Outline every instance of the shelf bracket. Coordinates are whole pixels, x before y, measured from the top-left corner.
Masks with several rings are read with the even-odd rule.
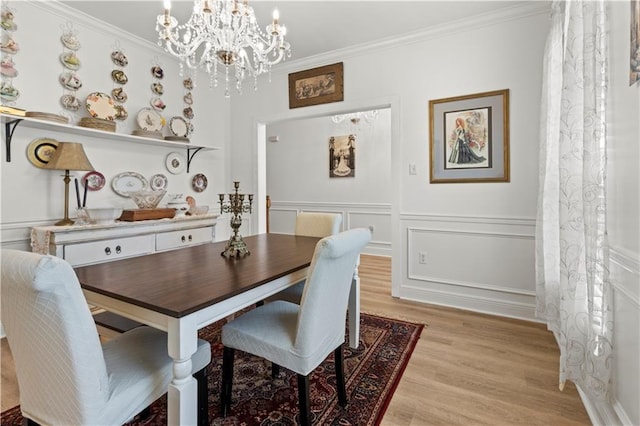
[[[7,121],[5,124],[5,136],[6,158],[6,162],[11,162],[11,148],[10,150],[12,138],[14,131],[17,126],[23,119],[14,119],[16,120]]]
[[[199,148],[187,148],[187,173],[189,173],[191,161],[200,150],[202,150],[202,147],[197,147]],[[192,152],[193,150],[193,154]]]

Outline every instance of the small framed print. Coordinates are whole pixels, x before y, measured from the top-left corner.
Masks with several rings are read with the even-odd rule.
[[[356,149],[355,142],[355,135],[351,134],[352,135],[338,136],[333,136],[329,138],[329,175],[331,178],[338,177],[355,177],[355,170],[356,164],[355,153]]]
[[[503,182],[509,182],[509,89],[429,101],[430,143],[430,183]]]
[[[289,109],[334,102],[343,101],[344,97],[343,76],[343,62],[338,63],[289,74]]]

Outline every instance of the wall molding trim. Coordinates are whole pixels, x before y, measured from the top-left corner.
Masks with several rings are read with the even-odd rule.
[[[639,287],[640,285],[640,261],[631,253],[619,248],[610,247],[610,270],[616,267],[619,268],[636,279],[626,279],[624,285],[615,279],[610,280],[615,291],[623,295],[638,308],[640,309],[640,288],[636,289],[635,294],[633,294],[631,290],[625,287],[627,285]]]
[[[147,40],[125,31],[109,23],[93,17],[87,14],[58,1],[41,1],[27,0],[29,4],[55,15],[65,20],[70,20],[90,26],[94,30],[110,37],[125,38],[143,48],[152,50],[168,58],[174,58],[157,45]]]
[[[505,301],[484,297],[474,296],[472,297],[457,293],[446,291],[432,289],[428,289],[411,285],[403,285],[400,289],[400,298],[413,301],[462,309],[487,314],[512,318],[542,323],[543,321],[535,317],[535,297],[532,295],[532,303],[524,303],[513,301]]]
[[[391,37],[372,42],[340,49],[293,61],[288,61],[278,66],[274,73],[287,73],[310,67],[320,63],[330,63],[330,61],[341,60],[348,57],[360,56],[373,52],[425,41],[463,32],[466,27],[476,29],[489,26],[497,25],[504,22],[521,19],[530,16],[549,12],[549,7],[545,2],[535,3],[505,8],[501,10],[480,14],[474,17],[451,21],[398,36]]]
[[[446,215],[429,214],[405,212],[400,214],[400,220],[405,221],[418,221],[441,222],[466,223],[481,224],[487,224],[532,227],[535,231],[536,222],[535,218],[500,217],[480,216]]]
[[[328,209],[351,209],[358,208],[366,211],[367,214],[373,213],[369,210],[379,210],[391,212],[391,204],[387,203],[361,203],[339,202],[324,202],[302,201],[272,201],[270,210],[296,210],[313,209],[317,210]]]

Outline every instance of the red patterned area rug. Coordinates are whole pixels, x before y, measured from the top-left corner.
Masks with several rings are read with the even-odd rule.
[[[345,347],[344,359],[345,365],[346,387],[349,403],[344,409],[338,404],[335,389],[335,366],[332,354],[313,372],[310,381],[310,399],[314,425],[378,425],[381,420],[423,329],[424,325],[370,315],[362,314],[360,344],[357,350]],[[209,413],[211,425],[238,425],[285,426],[298,424],[297,378],[295,374],[283,368],[276,379],[271,378],[270,362],[236,350],[231,414],[226,418],[219,418],[219,394],[222,359],[222,346],[220,342],[220,328],[223,323],[219,322],[200,330],[200,337],[212,342],[212,362],[209,366]],[[151,405],[151,415],[143,420],[136,418],[126,425],[136,426],[147,425],[166,425],[166,395]],[[19,406],[1,413],[1,425],[22,425],[22,419]]]

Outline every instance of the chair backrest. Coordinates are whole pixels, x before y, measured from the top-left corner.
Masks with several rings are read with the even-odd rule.
[[[310,212],[301,212],[296,216],[295,235],[318,237],[324,237],[337,234],[340,230],[340,226],[342,221],[342,216],[338,214]]]
[[[323,350],[327,352],[333,351],[340,343],[344,342],[346,313],[353,274],[357,264],[360,252],[370,240],[371,234],[369,230],[364,228],[356,228],[331,236],[323,238],[317,243],[311,264],[308,271],[298,317],[298,323],[295,344],[296,351],[301,355],[313,354]]]
[[[52,424],[96,424],[98,417],[108,398],[109,386],[106,365],[96,327],[74,271],[67,262],[59,258],[22,251],[3,249],[1,253],[1,319],[13,355],[20,393],[20,402],[23,413],[34,421]]]

